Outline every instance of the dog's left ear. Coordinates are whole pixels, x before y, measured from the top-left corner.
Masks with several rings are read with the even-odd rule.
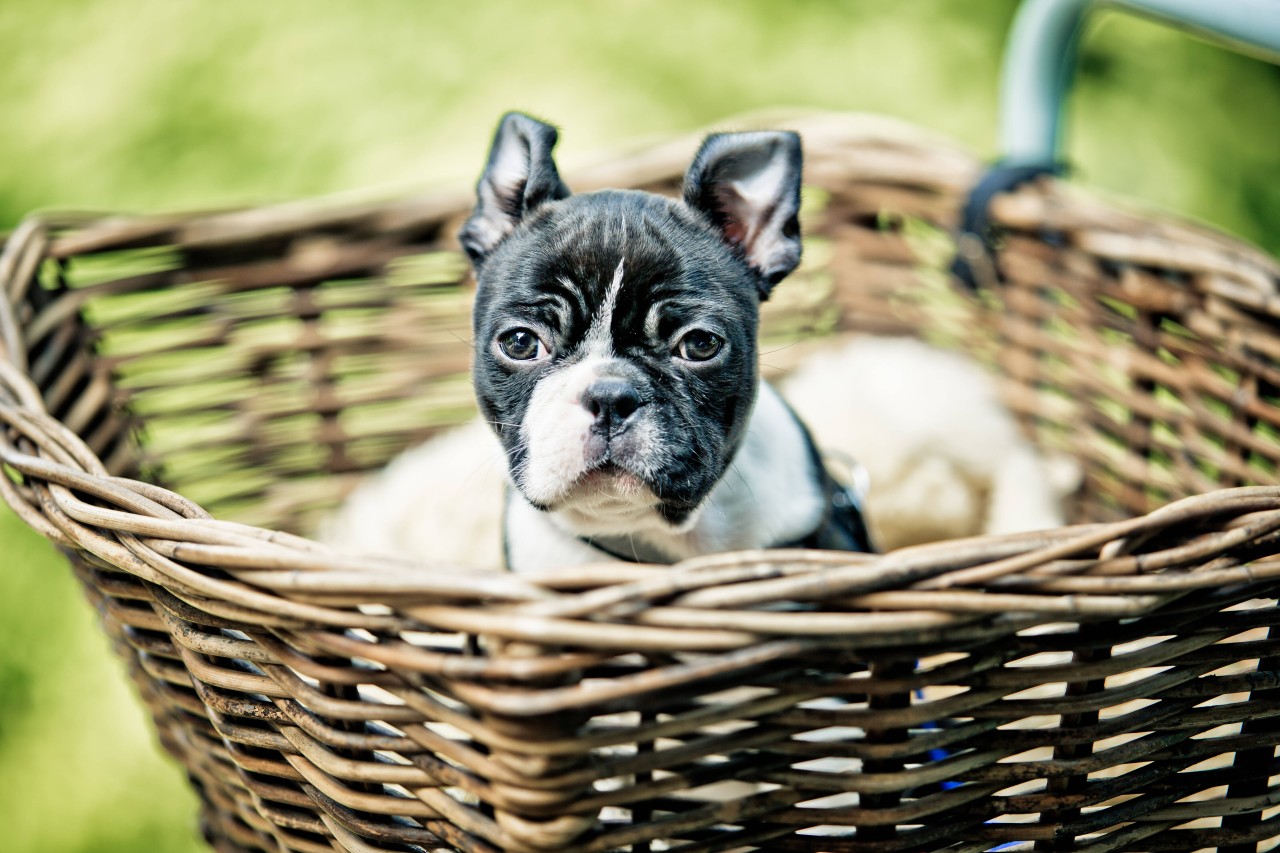
[[[800,137],[791,131],[712,134],[704,141],[685,177],[683,192],[685,203],[707,215],[729,245],[739,248],[750,268],[759,275],[758,285],[761,299],[767,299],[773,287],[797,267],[801,254],[799,223],[802,153]]]
[[[551,153],[558,139],[557,130],[552,126],[517,112],[510,112],[503,116],[494,137],[486,167],[476,187],[477,203],[472,214],[459,233],[459,241],[477,268],[489,253],[514,230],[524,218],[545,203],[567,197],[571,193],[560,177]]]

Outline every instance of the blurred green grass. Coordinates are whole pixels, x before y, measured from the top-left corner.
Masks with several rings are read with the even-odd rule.
[[[195,827],[196,802],[177,766],[161,759],[145,713],[134,698],[122,664],[114,658],[77,583],[58,554],[9,511],[0,512],[0,708],[0,825],[5,826],[3,849],[14,851],[93,851],[200,851]]]
[[[181,0],[6,0],[0,8],[0,108],[8,120],[0,141],[0,226],[11,226],[32,209],[69,208],[143,211],[250,204],[354,189],[393,193],[473,180],[497,115],[512,107],[534,112],[562,125],[561,161],[568,169],[628,140],[690,130],[745,111],[780,106],[863,110],[897,115],[993,155],[997,65],[1015,0],[918,0],[912,3],[631,0],[514,2],[278,0],[269,4]],[[100,851],[197,849],[193,799],[177,768],[164,761],[65,564],[7,510],[0,510],[0,821],[6,828],[5,850]],[[1280,71],[1148,23],[1109,14],[1085,38],[1066,144],[1080,182],[1201,218],[1280,252]]]

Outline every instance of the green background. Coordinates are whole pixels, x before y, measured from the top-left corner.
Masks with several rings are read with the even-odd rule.
[[[222,207],[352,190],[388,195],[474,180],[497,115],[511,107],[533,112],[562,126],[561,165],[569,171],[624,143],[713,124],[740,112],[776,107],[813,107],[889,113],[957,139],[985,157],[993,156],[998,63],[1014,0],[653,2],[544,0],[529,4],[392,0],[204,0],[2,0],[0,20],[0,217],[7,228],[33,209],[155,210]],[[6,510],[0,510],[0,819],[7,851],[195,850],[194,803],[177,768],[162,759],[88,608],[58,556]],[[1107,14],[1086,36],[1068,127],[1068,150],[1079,183],[1204,219],[1280,253],[1280,71],[1144,22]]]

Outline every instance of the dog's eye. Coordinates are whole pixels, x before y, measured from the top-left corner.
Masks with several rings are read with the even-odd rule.
[[[689,332],[682,337],[676,347],[676,353],[680,358],[690,361],[707,361],[715,357],[720,351],[724,342],[720,337],[708,331],[695,329]]]
[[[542,344],[538,336],[528,329],[518,328],[503,333],[497,340],[501,351],[509,358],[520,361],[534,360],[540,357],[544,352]]]

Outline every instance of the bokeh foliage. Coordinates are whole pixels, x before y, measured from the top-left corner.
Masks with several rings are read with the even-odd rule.
[[[564,128],[560,161],[570,169],[630,140],[690,130],[743,112],[782,106],[864,110],[900,116],[994,156],[998,59],[1016,0],[877,2],[870,0],[723,0],[695,3],[666,0],[542,0],[538,3],[399,0],[222,0],[4,0],[0,12],[0,222],[10,227],[31,209],[60,208],[143,211],[240,205],[351,190],[394,193],[473,180],[497,115],[516,107],[553,119]],[[0,819],[7,849],[30,851],[196,850],[193,800],[176,769],[162,759],[64,564],[12,515],[0,510]],[[1068,150],[1079,182],[1212,222],[1278,253],[1280,237],[1280,71],[1145,22],[1108,14],[1087,34],[1068,126]]]

